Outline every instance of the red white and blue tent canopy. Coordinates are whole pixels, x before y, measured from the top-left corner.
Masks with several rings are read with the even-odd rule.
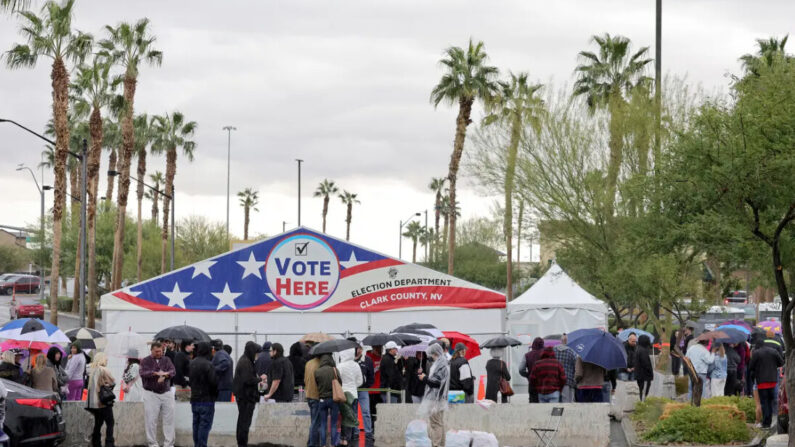
[[[288,232],[104,295],[99,308],[104,311],[219,312],[343,312],[368,313],[401,310],[460,309],[505,309],[506,303],[503,294],[415,264],[404,262],[306,228],[302,227]]]

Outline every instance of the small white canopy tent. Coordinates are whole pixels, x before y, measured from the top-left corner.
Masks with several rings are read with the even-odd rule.
[[[516,336],[542,337],[553,334],[567,333],[577,329],[607,326],[607,305],[602,301],[597,299],[581,287],[557,264],[553,264],[549,270],[527,291],[507,305],[507,312],[509,331]]]

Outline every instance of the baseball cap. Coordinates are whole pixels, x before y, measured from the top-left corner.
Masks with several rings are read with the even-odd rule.
[[[386,350],[397,349],[398,347],[398,345],[393,341],[388,341],[384,346],[384,347]]]

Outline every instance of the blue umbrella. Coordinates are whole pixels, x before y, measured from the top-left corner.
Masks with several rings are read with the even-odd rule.
[[[719,343],[741,343],[748,340],[748,335],[741,331],[736,329],[724,326],[716,329],[717,330],[723,332],[729,336],[725,338],[716,339],[715,341]]]
[[[750,335],[751,331],[745,327],[740,325],[732,324],[727,324],[716,327],[716,330],[733,329],[744,333],[748,335]]]
[[[651,343],[655,342],[655,337],[650,333],[646,331],[635,328],[629,328],[621,331],[616,337],[623,342],[627,341],[631,333],[635,333],[636,337],[640,337],[641,335],[645,335],[649,337]]]
[[[619,340],[609,333],[599,329],[582,329],[571,332],[568,336],[568,346],[572,348],[582,359],[585,362],[596,364],[608,370],[620,368],[625,368],[627,365],[626,353],[623,345]]]
[[[13,320],[6,324],[0,328],[0,338],[5,339],[30,342],[63,343],[67,343],[71,340],[56,326],[43,320],[28,318]]]

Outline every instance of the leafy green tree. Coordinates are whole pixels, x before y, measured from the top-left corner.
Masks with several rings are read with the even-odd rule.
[[[162,62],[163,53],[153,47],[157,38],[150,33],[149,20],[144,18],[133,24],[122,22],[117,27],[105,26],[108,37],[99,42],[101,49],[98,55],[123,68],[123,110],[121,114],[121,125],[122,147],[118,197],[119,214],[116,235],[116,249],[114,253],[114,270],[111,288],[120,288],[123,268],[124,255],[120,248],[124,232],[125,217],[129,191],[131,159],[135,151],[134,101],[140,66],[145,63],[154,66],[159,66]]]
[[[504,192],[505,203],[504,210],[504,233],[506,242],[507,264],[507,284],[513,284],[512,273],[513,215],[514,179],[515,175],[519,142],[527,126],[536,131],[540,129],[540,117],[544,112],[544,101],[537,96],[543,85],[530,83],[527,73],[510,74],[510,81],[499,83],[499,92],[488,103],[489,113],[483,120],[484,126],[498,123],[509,128],[510,136],[505,173]],[[508,301],[512,300],[512,287],[508,287],[506,294]]]
[[[791,59],[792,57],[786,54],[785,47],[788,40],[788,34],[780,39],[771,36],[767,39],[756,39],[758,49],[756,54],[747,54],[739,57],[746,75],[751,74],[759,77],[761,67],[764,66],[770,67],[779,58]]]
[[[59,274],[62,236],[61,223],[66,194],[66,161],[70,138],[67,114],[68,102],[69,70],[66,63],[70,61],[79,64],[91,50],[92,40],[91,36],[72,29],[72,10],[75,0],[66,0],[60,4],[54,1],[46,2],[38,15],[29,11],[18,11],[23,23],[19,31],[28,43],[16,45],[4,55],[8,67],[13,69],[34,67],[41,56],[52,59],[51,75],[53,95],[53,116],[56,138],[56,145],[54,169],[55,173],[53,217],[55,230],[53,237],[52,278],[58,278]],[[58,320],[57,297],[57,287],[52,287],[50,297],[51,322],[56,325]],[[22,4],[18,1],[4,1],[4,6],[16,9]]]
[[[326,231],[326,222],[330,197],[338,193],[339,189],[334,182],[327,179],[324,179],[318,186],[314,193],[314,197],[323,197],[322,220],[322,230],[324,234]]]
[[[362,203],[357,199],[357,194],[349,192],[345,190],[339,196],[344,205],[346,205],[346,241],[350,241],[350,229],[352,218],[352,209],[354,204],[358,204]]]
[[[201,216],[189,216],[179,222],[177,234],[176,246],[178,251],[178,267],[185,266],[223,253],[229,250],[229,243],[227,238],[225,224],[220,222],[212,222]]]
[[[237,193],[241,207],[244,209],[244,233],[243,239],[248,241],[248,232],[250,220],[250,210],[259,211],[256,207],[258,203],[258,191],[254,190],[253,188],[249,187]]]
[[[450,105],[458,103],[459,109],[457,118],[453,152],[451,158],[448,175],[449,187],[449,202],[457,205],[456,194],[457,177],[461,159],[463,153],[467,127],[471,123],[470,119],[472,108],[476,100],[486,101],[493,96],[497,88],[495,80],[498,74],[497,68],[486,64],[488,56],[484,50],[483,42],[474,43],[470,38],[469,44],[466,50],[455,46],[447,48],[440,62],[445,68],[445,72],[439,82],[432,90],[430,98],[435,107],[444,102]],[[450,230],[448,245],[448,273],[452,275],[454,268],[456,216],[455,210],[451,209],[448,215]]]
[[[23,248],[12,245],[0,245],[0,271],[5,272],[13,272],[22,270],[27,268],[27,261],[32,258],[27,254]]]
[[[644,75],[647,65],[653,60],[645,58],[649,47],[643,47],[632,54],[630,40],[622,36],[612,36],[606,33],[602,36],[593,36],[592,40],[598,45],[598,53],[583,50],[579,54],[582,64],[575,69],[577,76],[572,95],[585,97],[588,108],[592,111],[606,109],[610,118],[609,132],[610,136],[608,145],[610,149],[607,176],[607,210],[612,214],[618,180],[623,160],[623,134],[621,126],[622,113],[633,90],[637,87],[651,82],[651,78]]]

